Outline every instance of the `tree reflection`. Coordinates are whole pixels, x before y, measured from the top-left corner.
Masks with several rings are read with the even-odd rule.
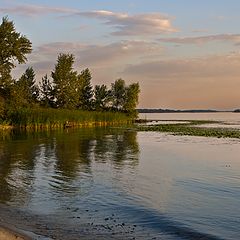
[[[103,162],[110,161],[114,164],[119,165],[124,165],[126,164],[134,166],[138,164],[138,160],[139,148],[137,141],[137,133],[134,131],[112,130],[104,131],[100,129],[84,129],[77,132],[70,131],[64,135],[64,139],[61,135],[56,141],[56,162],[57,170],[61,172],[65,176],[69,178],[75,178],[82,170],[86,173],[91,173],[91,165],[93,161],[99,162]]]
[[[34,194],[38,197],[37,191],[44,191],[45,194],[51,194],[52,189],[60,194],[67,191],[80,193],[81,187],[89,186],[91,179],[94,164],[103,164],[109,162],[113,166],[121,167],[126,166],[135,167],[138,163],[139,147],[137,141],[137,132],[120,129],[108,129],[100,128],[98,129],[74,129],[63,131],[33,133],[25,132],[14,132],[0,141],[0,202],[6,202],[15,201],[25,203],[29,202]]]
[[[4,141],[0,141],[0,201],[5,202],[10,201],[13,197],[18,198],[18,202],[25,202],[27,197],[31,192],[30,190],[33,184],[34,180],[34,175],[33,175],[35,164],[35,158],[37,153],[38,145],[32,139],[27,141],[23,140],[26,137],[24,133],[21,138],[16,139],[14,134],[9,137],[4,136]]]
[[[102,161],[104,162],[109,161],[113,163],[115,165],[119,167],[120,166],[129,165],[134,166],[138,164],[139,147],[137,141],[137,132],[133,131],[121,131],[116,134],[106,135],[102,138],[98,138],[96,142],[96,146],[94,154],[96,162],[97,161]]]
[[[138,159],[139,147],[136,139],[137,133],[138,132],[131,131],[127,131],[121,136],[114,135],[116,136],[114,136],[116,140],[116,149],[113,153],[113,159],[117,165],[122,165],[126,164],[134,166],[138,164]]]

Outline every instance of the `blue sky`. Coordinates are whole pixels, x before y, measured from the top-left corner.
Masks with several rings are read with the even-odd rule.
[[[177,0],[157,0],[105,1],[97,0],[79,1],[75,0],[61,1],[34,1],[0,0],[0,16],[8,15],[9,19],[14,21],[17,29],[31,40],[34,48],[27,65],[18,66],[14,73],[17,77],[29,66],[33,66],[37,74],[38,81],[46,73],[50,74],[54,66],[57,56],[61,52],[70,52],[76,55],[76,69],[80,70],[89,66],[93,76],[93,84],[100,84],[104,83],[108,85],[116,79],[122,77],[129,83],[139,81],[141,88],[141,93],[139,107],[180,108],[178,109],[195,108],[233,109],[239,108],[240,102],[240,29],[240,17],[239,13],[240,1],[236,0],[213,0],[209,1]]]

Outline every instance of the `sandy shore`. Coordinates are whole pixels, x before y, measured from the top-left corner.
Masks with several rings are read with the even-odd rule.
[[[17,229],[16,229],[12,227],[6,226],[0,226],[0,240],[29,240],[33,239],[31,238],[25,234],[20,232],[22,231]]]

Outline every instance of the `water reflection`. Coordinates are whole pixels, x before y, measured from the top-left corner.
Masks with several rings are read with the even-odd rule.
[[[0,201],[11,206],[7,213],[0,209],[1,218],[11,215],[13,219],[17,218],[16,223],[22,223],[23,228],[30,225],[39,230],[38,234],[45,233],[48,225],[48,236],[54,235],[54,239],[77,239],[83,234],[88,239],[99,239],[93,236],[102,236],[102,239],[112,239],[114,235],[118,239],[200,239],[239,239],[240,175],[240,164],[239,160],[240,150],[238,140],[182,136],[175,136],[154,132],[134,132],[122,129],[86,129],[74,130],[70,129],[66,131],[12,134],[4,136],[0,143]],[[13,209],[22,210],[17,212]]]
[[[8,137],[8,139],[0,142],[0,196],[1,201],[10,201],[13,196],[18,197],[19,202],[24,201],[25,195],[24,193],[29,191],[34,177],[32,173],[34,172],[36,151],[37,151],[36,146],[33,141],[23,141],[17,138],[14,142],[10,138],[14,139],[16,137],[13,135]]]
[[[115,168],[123,167],[126,165],[134,167],[138,164],[139,147],[137,141],[136,132],[119,129],[86,129],[74,130],[70,129],[65,131],[47,132],[34,133],[26,132],[12,132],[8,135],[2,136],[0,143],[0,201],[4,203],[13,203],[26,205],[34,199],[39,200],[53,198],[53,194],[64,195],[64,193],[84,194],[91,187],[93,175],[92,168],[95,162],[104,164],[109,163]]]

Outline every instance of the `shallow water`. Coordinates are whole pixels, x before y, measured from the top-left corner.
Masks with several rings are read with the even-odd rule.
[[[0,210],[0,215],[3,219],[9,215],[15,216],[15,225],[26,227],[34,232],[58,239],[91,239],[233,239],[240,239],[240,159],[240,140],[179,136],[173,136],[161,133],[149,132],[136,132],[119,128],[110,129],[85,129],[36,133],[13,133],[9,135],[5,135],[0,143],[0,201],[5,208]]]

